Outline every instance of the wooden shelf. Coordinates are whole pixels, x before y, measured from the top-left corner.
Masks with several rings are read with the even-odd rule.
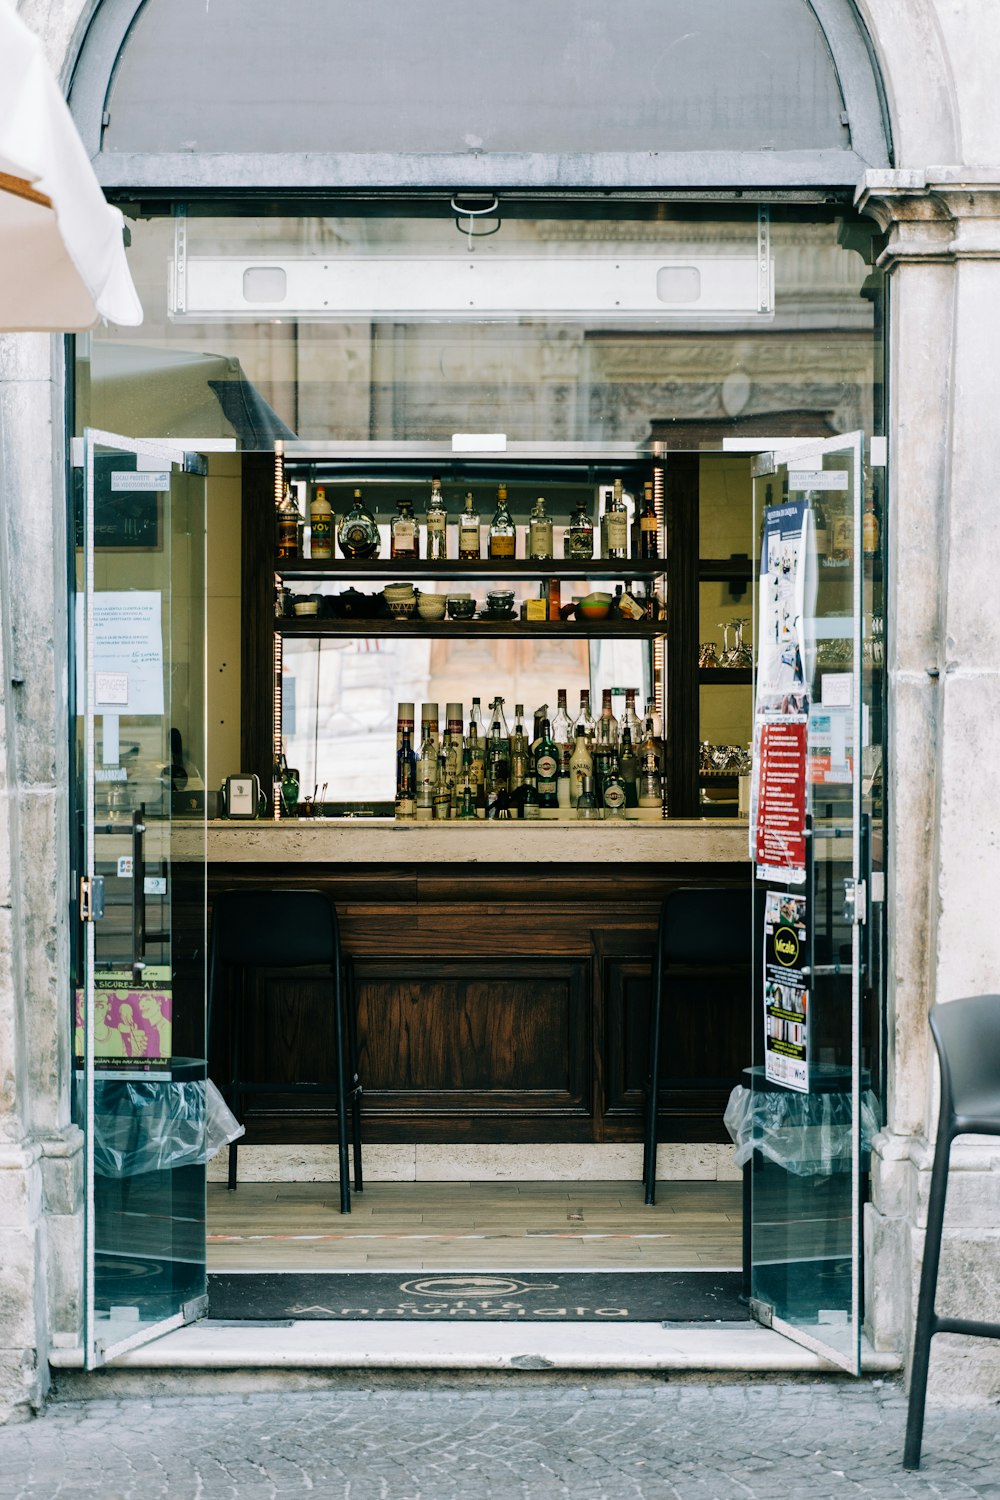
[[[544,561],[518,559],[505,561],[436,561],[381,558],[367,561],[336,559],[322,561],[298,560],[287,563],[275,560],[274,572],[285,580],[317,580],[334,581],[376,579],[380,578],[416,582],[422,579],[504,580],[558,578],[576,578],[602,580],[654,579],[665,574],[666,566],[663,560],[636,560],[613,562],[599,559],[587,560],[555,559]]]
[[[701,685],[753,685],[754,679],[754,668],[734,668],[719,667],[715,668],[698,668],[698,680]]]
[[[370,619],[300,618],[280,618],[275,621],[275,630],[284,637],[316,637],[367,638],[381,636],[476,638],[488,637],[503,638],[570,638],[654,639],[666,634],[665,623],[605,621],[583,623],[575,621],[543,622],[528,622],[520,620],[425,621],[418,618],[402,620],[380,618]]]

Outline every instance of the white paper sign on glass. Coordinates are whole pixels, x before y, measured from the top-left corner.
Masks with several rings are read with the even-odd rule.
[[[164,678],[162,632],[162,596],[159,590],[98,592],[93,596],[95,708],[112,708],[118,713],[130,715],[162,715],[164,711]],[[77,639],[80,644],[77,665],[77,702],[85,703],[86,687],[85,681],[83,597],[77,596]]]

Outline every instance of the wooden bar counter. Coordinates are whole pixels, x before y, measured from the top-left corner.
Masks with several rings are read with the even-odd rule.
[[[746,823],[717,820],[675,820],[611,825],[578,821],[492,824],[399,823],[367,819],[210,822],[207,832],[209,906],[216,890],[254,886],[324,888],[336,904],[357,995],[366,1140],[384,1143],[618,1142],[640,1139],[646,1073],[650,973],[660,902],[677,885],[731,885],[750,881]],[[666,1012],[660,1133],[665,1141],[726,1141],[721,1117],[730,1089],[749,1059],[751,1003],[746,984],[708,975],[676,982]],[[332,1026],[322,984],[300,973],[269,976],[261,986],[260,1075],[317,1078],[332,1066]],[[248,1143],[304,1143],[335,1139],[334,1117],[324,1102],[304,1111],[301,1099],[268,1097],[246,1115]],[[174,856],[196,869],[204,849],[204,831],[179,825],[173,835]],[[226,1075],[226,1008],[219,1006],[210,1051],[210,1073],[222,1084]]]

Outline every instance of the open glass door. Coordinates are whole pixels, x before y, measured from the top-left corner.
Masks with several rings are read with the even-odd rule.
[[[863,526],[863,436],[856,433],[786,454],[762,455],[755,465],[754,500],[761,541],[751,854],[755,864],[755,976],[751,1186],[751,1303],[755,1316],[853,1373],[860,1373],[862,1113],[870,1081],[862,1074],[862,1005],[871,821],[863,813],[861,767],[871,725],[862,682],[864,584],[870,528]]]
[[[85,1133],[85,1365],[91,1368],[205,1312],[205,908],[205,468],[203,460],[162,443],[138,442],[87,429],[77,492],[77,791],[81,917],[75,1004],[75,1114]]]

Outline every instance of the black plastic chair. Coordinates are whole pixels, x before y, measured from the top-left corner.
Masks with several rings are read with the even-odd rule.
[[[951,1144],[956,1137],[965,1134],[1000,1135],[1000,995],[988,994],[958,999],[930,1009],[929,1020],[940,1063],[941,1088],[939,1121],[932,1172],[914,1343],[904,1456],[905,1469],[919,1469],[920,1462],[931,1340],[935,1334],[943,1332],[986,1338],[1000,1338],[1000,1324],[939,1316],[934,1308],[939,1267]]]
[[[664,1008],[671,979],[695,980],[701,977],[745,976],[748,986],[752,973],[752,888],[749,881],[738,887],[680,887],[668,893],[661,906],[650,1005],[649,1056],[650,1071],[646,1090],[643,1171],[646,1205],[655,1204],[660,1064]]]
[[[226,1093],[228,1104],[242,1124],[244,1097],[260,1094],[305,1094],[336,1097],[341,1211],[350,1213],[350,1187],[347,1114],[349,1104],[352,1120],[355,1191],[363,1191],[360,1124],[361,1085],[358,1068],[356,1024],[350,969],[344,964],[335,907],[323,891],[304,889],[249,889],[221,891],[213,898],[209,967],[209,1032],[219,1025],[224,977],[228,970],[307,968],[329,968],[335,1037],[335,1076],[332,1082],[264,1079],[247,1079],[243,1077],[244,1035],[251,1003],[244,985],[229,1015],[229,1079]],[[237,1189],[237,1143],[229,1145],[228,1187]]]

